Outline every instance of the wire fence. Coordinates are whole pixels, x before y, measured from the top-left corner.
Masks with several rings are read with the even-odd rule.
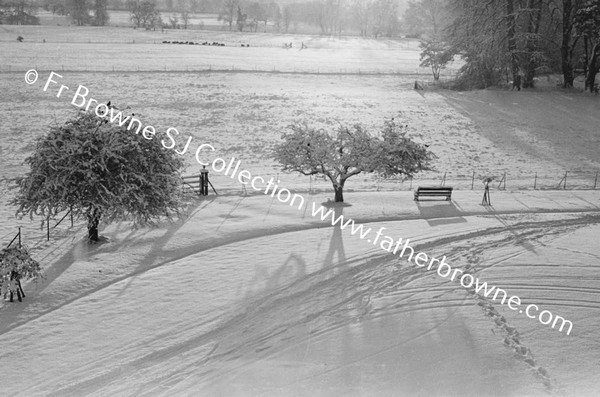
[[[7,230],[0,238],[2,248],[25,244],[38,261],[47,261],[55,259],[73,242],[83,235],[87,224],[84,220],[73,216],[69,210],[49,218],[35,218],[28,221],[21,219],[18,226]],[[490,176],[490,173],[473,170],[469,173],[442,172],[425,174],[412,178],[380,178],[374,175],[360,175],[348,180],[345,187],[345,192],[378,191],[407,191],[414,190],[421,186],[450,186],[457,190],[476,190],[483,189],[483,179]],[[568,171],[549,173],[529,172],[512,173],[502,171],[492,175],[493,181],[489,186],[493,190],[600,190],[600,171]],[[182,180],[182,184],[193,196],[212,195],[258,195],[263,194],[264,190],[256,190],[228,176],[213,172],[208,179],[210,190],[200,190],[201,179],[199,174],[186,176]],[[279,173],[254,174],[260,177],[267,183],[271,180],[281,188],[285,188],[293,192],[311,195],[333,191],[331,182],[323,177],[307,176]]]
[[[493,179],[490,188],[496,190],[591,190],[600,189],[600,176],[599,171],[566,171],[550,173],[532,172],[526,172],[512,173],[504,171],[495,173],[473,170],[467,173],[445,172],[430,173],[418,175],[413,178],[382,178],[375,175],[359,175],[347,180],[344,191],[408,191],[413,190],[420,186],[450,186],[457,190],[472,190],[483,189],[483,180],[489,177]],[[303,176],[294,174],[278,173],[257,174],[252,176],[260,176],[267,183],[271,180],[279,186],[284,187],[292,192],[312,194],[332,191],[332,184],[327,178],[320,176]],[[250,184],[244,185],[236,179],[217,173],[211,173],[210,178],[212,184],[219,194],[261,194],[262,191],[253,189]],[[258,182],[257,187],[262,184]]]
[[[337,75],[394,76],[413,76],[418,79],[432,80],[431,70],[427,68],[360,68],[329,66],[291,65],[242,65],[206,63],[189,65],[183,64],[161,65],[157,64],[131,65],[107,65],[103,64],[85,65],[57,65],[52,67],[47,65],[28,67],[0,64],[0,73],[24,73],[32,68],[41,73],[59,72],[74,73],[91,73],[102,72],[125,73],[234,73],[271,73],[294,74]],[[446,81],[454,79],[458,73],[458,69],[447,69],[440,74],[440,81]]]
[[[63,213],[53,217],[35,217],[29,220],[23,219],[19,219],[19,225],[16,229],[8,230],[0,239],[2,244],[0,248],[8,248],[14,246],[26,246],[31,255],[35,255],[37,261],[41,263],[47,263],[56,259],[65,252],[68,247],[79,235],[85,228],[86,223],[80,219],[73,217],[71,211],[66,211]]]

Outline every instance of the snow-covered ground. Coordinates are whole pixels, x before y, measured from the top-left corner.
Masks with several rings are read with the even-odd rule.
[[[158,45],[154,33],[126,30],[77,29],[81,35],[73,39],[70,27],[9,27],[0,33],[0,53],[9,54],[12,73],[0,74],[0,101],[6,117],[0,118],[0,239],[6,244],[22,225],[25,243],[44,266],[45,282],[24,285],[27,296],[22,303],[0,302],[0,395],[111,396],[129,395],[260,396],[600,396],[598,331],[600,302],[599,251],[600,190],[591,190],[598,167],[598,99],[573,91],[526,90],[519,93],[494,89],[468,93],[412,91],[419,54],[409,42],[212,33],[213,39],[237,44],[221,48]],[[173,127],[217,148],[216,156],[240,158],[253,175],[281,178],[281,184],[320,204],[331,198],[330,185],[319,180],[280,174],[268,151],[290,122],[305,119],[318,126],[333,128],[340,122],[360,122],[373,129],[392,116],[408,124],[411,134],[435,151],[437,170],[412,181],[386,183],[367,176],[354,177],[347,183],[346,206],[336,210],[372,228],[386,227],[386,235],[410,239],[413,247],[435,257],[447,256],[449,264],[520,297],[524,304],[535,304],[574,323],[570,336],[394,256],[361,239],[262,194],[242,195],[240,186],[223,175],[210,174],[220,194],[193,202],[182,220],[152,229],[133,229],[125,222],[103,228],[109,243],[88,246],[80,220],[70,229],[67,220],[47,240],[40,220],[15,219],[7,180],[27,171],[23,161],[51,122],[64,120],[73,110],[68,101],[42,90],[42,84],[27,86],[15,69],[33,68],[65,70],[97,70],[101,73],[64,72],[65,84],[87,86],[95,99],[129,105],[149,123],[159,128]],[[254,70],[403,72],[407,76],[255,73],[184,73],[209,65]],[[446,184],[455,186],[452,201],[413,202],[410,186],[439,183],[447,172]],[[491,208],[481,207],[481,177],[495,175]],[[308,42],[309,50],[288,51],[279,47],[282,41]],[[569,190],[532,190],[556,187],[567,170]],[[507,191],[496,190],[500,176],[507,175]],[[198,171],[190,154],[186,174]],[[253,38],[253,47],[241,49],[237,43]],[[13,43],[15,34],[25,33],[26,43]],[[178,73],[143,73],[166,68]]]
[[[2,372],[6,392],[28,395],[291,395],[595,395],[600,389],[596,373],[600,354],[596,340],[599,283],[597,242],[600,191],[554,192],[550,201],[546,192],[497,192],[492,210],[479,206],[479,193],[457,192],[452,202],[413,202],[409,192],[350,193],[342,214],[375,227],[385,226],[390,235],[411,239],[414,248],[435,256],[445,255],[455,268],[473,268],[478,277],[573,321],[573,332],[568,336],[487,299],[479,298],[455,283],[399,259],[349,233],[316,221],[309,213],[303,213],[262,196],[217,198],[201,202],[185,221],[162,229],[132,231],[121,223],[104,229],[111,242],[91,248],[81,242],[67,254],[69,266],[47,269],[51,282],[26,287],[27,298],[22,304],[4,304],[0,329],[0,361],[7,363]],[[324,195],[310,197],[318,203],[327,200]]]

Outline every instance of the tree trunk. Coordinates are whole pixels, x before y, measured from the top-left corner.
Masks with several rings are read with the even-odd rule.
[[[88,238],[90,242],[99,242],[99,237],[98,228],[100,217],[100,212],[95,209],[87,214],[88,222]]]
[[[343,186],[335,185],[334,184],[335,197],[334,202],[344,202],[343,195]]]
[[[573,87],[574,76],[573,73],[573,68],[571,60],[571,37],[572,23],[571,19],[572,4],[572,0],[563,0],[562,36],[561,53],[561,64],[563,75],[563,87],[566,88]]]
[[[516,15],[514,9],[514,0],[507,0],[506,7],[507,29],[508,49],[511,59],[511,70],[513,77],[513,81],[516,81],[517,77],[519,74],[519,66],[517,56],[517,47],[515,35]]]
[[[531,3],[529,7],[535,14],[530,14],[529,18],[527,44],[527,49],[529,60],[526,66],[526,70],[523,85],[524,88],[534,88],[534,82],[535,72],[538,65],[534,53],[538,50],[537,39],[541,22],[541,18],[542,12],[541,13],[542,4],[540,0],[538,0]]]
[[[584,60],[583,64],[584,68],[584,76],[586,76],[584,90],[585,92],[588,88],[588,76],[589,78],[588,70],[589,60],[588,41],[589,41],[587,36],[583,36],[584,42],[584,51],[583,56],[584,54]]]
[[[600,43],[597,43],[594,47],[592,51],[587,69],[586,82],[586,86],[589,88],[590,92],[594,92],[595,78],[596,74],[600,71],[600,68],[598,64],[598,60],[600,57]]]

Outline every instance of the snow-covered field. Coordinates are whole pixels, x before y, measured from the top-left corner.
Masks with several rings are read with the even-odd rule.
[[[449,263],[534,304],[574,322],[570,336],[381,250],[372,244],[262,194],[246,196],[225,177],[213,175],[212,183],[226,194],[194,202],[182,220],[152,229],[133,229],[123,222],[102,229],[110,242],[90,247],[82,239],[81,224],[54,232],[51,242],[44,242],[39,220],[15,220],[5,180],[0,199],[0,236],[4,245],[22,224],[26,242],[45,266],[46,281],[25,286],[26,299],[21,303],[0,302],[0,394],[34,395],[369,396],[594,396],[600,393],[599,365],[600,253],[598,249],[600,190],[590,190],[599,163],[598,99],[572,91],[509,92],[492,90],[472,93],[416,92],[410,88],[414,77],[248,73],[64,73],[65,85],[85,85],[96,99],[131,105],[150,124],[163,128],[174,127],[218,148],[217,156],[241,158],[253,175],[274,176],[309,200],[322,203],[332,196],[326,183],[279,173],[267,154],[285,126],[303,118],[323,126],[359,121],[373,128],[389,117],[400,117],[438,155],[437,170],[413,184],[437,182],[446,171],[449,185],[457,186],[452,202],[413,202],[408,182],[385,183],[362,175],[349,180],[343,215],[376,229],[384,225],[390,235],[411,239],[414,248],[436,257],[447,256]],[[0,168],[5,179],[25,172],[23,161],[49,123],[62,120],[72,111],[68,100],[42,91],[43,83],[25,85],[22,73],[1,73],[0,102],[4,110],[0,123]],[[396,58],[374,57],[373,42],[332,42],[323,59],[334,71],[360,59],[379,68],[417,69],[418,53],[407,50],[405,63],[395,67]],[[507,171],[507,191],[492,190],[492,208],[481,207],[481,175],[501,176]],[[572,172],[567,183],[578,190],[532,190],[532,177],[537,171],[541,187],[557,186],[565,170]],[[21,61],[33,57],[59,72],[60,63],[47,52],[24,51]],[[104,61],[87,51],[70,53],[77,63]],[[320,52],[309,47],[306,67],[319,67]],[[0,51],[18,53],[18,43],[0,43]],[[138,51],[127,66],[142,66],[143,51]],[[281,48],[283,67],[294,59]],[[188,173],[197,170],[190,155]],[[475,189],[470,190],[473,170],[476,174]],[[180,62],[194,64],[193,54]],[[394,43],[380,51],[393,53]]]

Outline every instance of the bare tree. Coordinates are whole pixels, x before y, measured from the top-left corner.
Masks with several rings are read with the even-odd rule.
[[[238,4],[236,20],[236,24],[238,31],[242,32],[244,28],[246,25],[247,18],[247,14],[243,13],[242,14],[241,8]]]
[[[145,29],[149,29],[156,26],[156,24],[159,18],[159,13],[156,7],[155,3],[148,0],[139,1],[135,0],[129,1],[130,18],[137,28],[144,27]]]
[[[223,21],[229,26],[229,30],[232,30],[233,23],[236,16],[236,12],[239,5],[239,0],[223,0],[222,8],[220,14],[219,12],[218,20]]]
[[[285,33],[288,33],[289,27],[293,19],[292,9],[290,5],[286,5],[283,9],[282,17],[282,21]]]
[[[247,8],[247,16],[250,21],[248,24],[256,32],[258,28],[259,22],[264,21],[266,25],[268,18],[268,14],[265,8],[259,3],[255,1],[249,4]]]
[[[404,13],[403,18],[403,22],[409,35],[418,37],[424,34],[440,35],[448,19],[446,8],[447,4],[447,0],[422,0],[420,1],[410,1],[407,8]]]
[[[355,0],[352,6],[352,13],[355,24],[358,27],[361,37],[367,37],[370,28],[371,22],[372,17],[370,12],[371,10],[371,2],[362,0]]]
[[[169,22],[173,30],[174,29],[178,29],[179,25],[178,23],[179,21],[178,17],[176,15],[172,15],[169,19]]]
[[[90,13],[91,3],[86,0],[68,0],[68,7],[71,18],[78,26],[82,26],[88,24],[91,19]]]
[[[181,14],[181,19],[183,28],[187,30],[188,26],[190,18],[190,13],[187,11],[182,11]]]
[[[93,7],[93,14],[92,21],[93,25],[98,26],[105,26],[109,20],[109,16],[107,10],[108,0],[95,0]]]
[[[25,0],[15,0],[13,1],[8,1],[4,2],[0,1],[0,24],[4,21],[4,23],[18,25],[40,25],[39,18],[35,16],[38,8],[37,4],[33,1]]]

